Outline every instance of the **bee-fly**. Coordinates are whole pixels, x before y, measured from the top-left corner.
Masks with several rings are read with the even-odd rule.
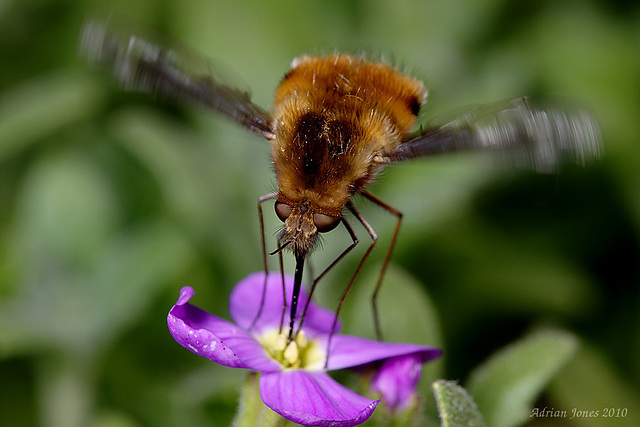
[[[479,107],[453,121],[413,132],[416,119],[428,95],[421,81],[399,72],[387,64],[349,55],[305,56],[295,59],[277,88],[271,114],[252,103],[249,94],[224,83],[208,70],[202,75],[185,70],[184,61],[193,58],[193,54],[141,38],[108,21],[89,21],[83,32],[81,49],[88,59],[109,67],[125,89],[149,92],[172,98],[194,100],[226,116],[265,139],[270,144],[278,191],[261,197],[258,204],[261,227],[264,268],[268,273],[262,209],[262,202],[275,199],[275,213],[283,223],[275,252],[281,256],[283,249],[291,250],[295,258],[294,290],[291,300],[288,338],[292,339],[304,320],[305,308],[299,317],[297,304],[305,260],[317,244],[319,233],[327,233],[342,224],[353,242],[326,268],[312,282],[309,301],[319,280],[359,242],[344,213],[349,212],[363,225],[372,240],[340,298],[334,321],[334,329],[343,302],[362,266],[374,247],[378,236],[354,205],[351,198],[359,194],[396,216],[396,224],[372,298],[376,334],[382,337],[375,302],[401,225],[402,214],[370,193],[366,188],[386,165],[412,159],[460,151],[491,150],[508,157],[512,163],[542,171],[553,171],[561,158],[581,163],[600,154],[599,127],[586,109],[537,105],[526,97]]]

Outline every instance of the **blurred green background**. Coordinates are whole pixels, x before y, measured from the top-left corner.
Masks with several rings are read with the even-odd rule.
[[[183,284],[196,288],[195,304],[226,317],[226,300],[235,282],[262,267],[256,200],[275,187],[266,143],[207,111],[190,105],[170,105],[139,95],[122,93],[108,75],[92,70],[76,57],[77,33],[87,13],[116,13],[159,31],[231,66],[252,89],[256,103],[270,108],[272,92],[294,57],[306,53],[365,52],[386,58],[426,82],[431,94],[424,120],[456,107],[525,95],[568,97],[592,104],[601,120],[606,156],[585,168],[569,165],[553,176],[497,169],[482,156],[468,155],[423,160],[387,169],[371,191],[406,214],[381,311],[389,339],[441,344],[446,356],[430,375],[465,381],[473,367],[498,349],[531,330],[549,325],[571,331],[580,338],[581,349],[550,385],[535,406],[568,409],[629,408],[625,419],[533,420],[530,425],[635,426],[640,416],[640,267],[640,7],[633,1],[514,2],[503,0],[467,1],[135,1],[88,2],[0,0],[0,424],[4,426],[225,426],[232,420],[242,373],[216,366],[187,352],[171,339],[164,319]],[[379,247],[345,307],[343,319],[351,333],[371,334],[367,300],[384,251]],[[404,328],[394,281],[417,283],[412,289],[436,308],[421,317],[428,325]],[[359,257],[354,254],[322,283],[318,299],[331,308]],[[359,198],[356,203],[379,233],[381,248],[388,242],[395,220]],[[349,241],[345,233],[333,232],[312,260],[317,271]],[[273,250],[278,221],[266,206],[268,244]],[[356,228],[364,243],[368,242],[363,228]],[[420,390],[430,400],[426,382]]]

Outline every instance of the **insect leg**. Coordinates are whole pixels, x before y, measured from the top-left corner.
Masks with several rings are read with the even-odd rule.
[[[303,310],[301,318],[296,334],[301,330],[305,317],[309,304],[312,298],[314,292],[319,281],[339,262],[356,246],[359,242],[355,233],[348,222],[343,218],[341,218],[341,221],[345,227],[351,238],[352,242],[335,260],[320,273],[320,275],[313,280],[310,288],[309,293],[308,299]]]
[[[379,316],[379,312],[377,306],[377,297],[393,252],[400,229],[403,215],[401,212],[387,204],[366,190],[361,193],[366,198],[384,209],[388,212],[396,216],[397,220],[391,240],[385,256],[379,276],[371,298],[371,302],[374,320],[374,325],[377,339],[382,341],[382,335]]]
[[[282,290],[283,296],[283,308],[281,316],[279,330],[279,334],[282,334],[285,316],[286,315],[287,305],[286,291],[285,282],[284,270],[282,250],[278,252],[280,273],[281,275]],[[278,241],[278,246],[280,246],[282,242]]]
[[[325,368],[327,367],[331,343],[337,323],[340,311],[345,300],[355,280],[364,264],[364,263],[369,256],[376,244],[377,240],[377,235],[374,230],[350,201],[348,201],[346,206],[360,222],[365,228],[372,239],[372,242],[361,259],[347,286],[344,290],[339,300],[334,319],[327,342],[327,357],[325,361]]]
[[[265,276],[262,292],[259,308],[254,319],[248,329],[250,332],[260,317],[261,316],[266,296],[267,280],[269,274],[267,258],[266,243],[262,205],[266,201],[275,199],[277,197],[277,193],[273,192],[259,197],[258,202],[258,208],[261,238],[263,265]],[[286,298],[284,298],[285,304],[286,306]],[[284,287],[284,279],[283,281],[283,289]]]

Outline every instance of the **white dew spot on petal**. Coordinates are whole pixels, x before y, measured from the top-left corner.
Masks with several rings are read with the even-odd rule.
[[[196,353],[200,352],[199,351],[197,348],[190,344],[188,344],[189,349],[193,352]]]
[[[215,351],[216,345],[217,347],[217,343],[216,341],[212,341],[207,344],[203,344],[205,345],[201,349],[205,352],[211,352]]]

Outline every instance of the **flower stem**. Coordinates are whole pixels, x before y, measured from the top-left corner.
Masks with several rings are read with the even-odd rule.
[[[242,386],[238,404],[238,409],[232,424],[233,427],[253,427],[257,426],[264,427],[283,427],[290,424],[283,418],[267,407],[261,400],[258,385],[259,374],[251,371],[248,375]]]

